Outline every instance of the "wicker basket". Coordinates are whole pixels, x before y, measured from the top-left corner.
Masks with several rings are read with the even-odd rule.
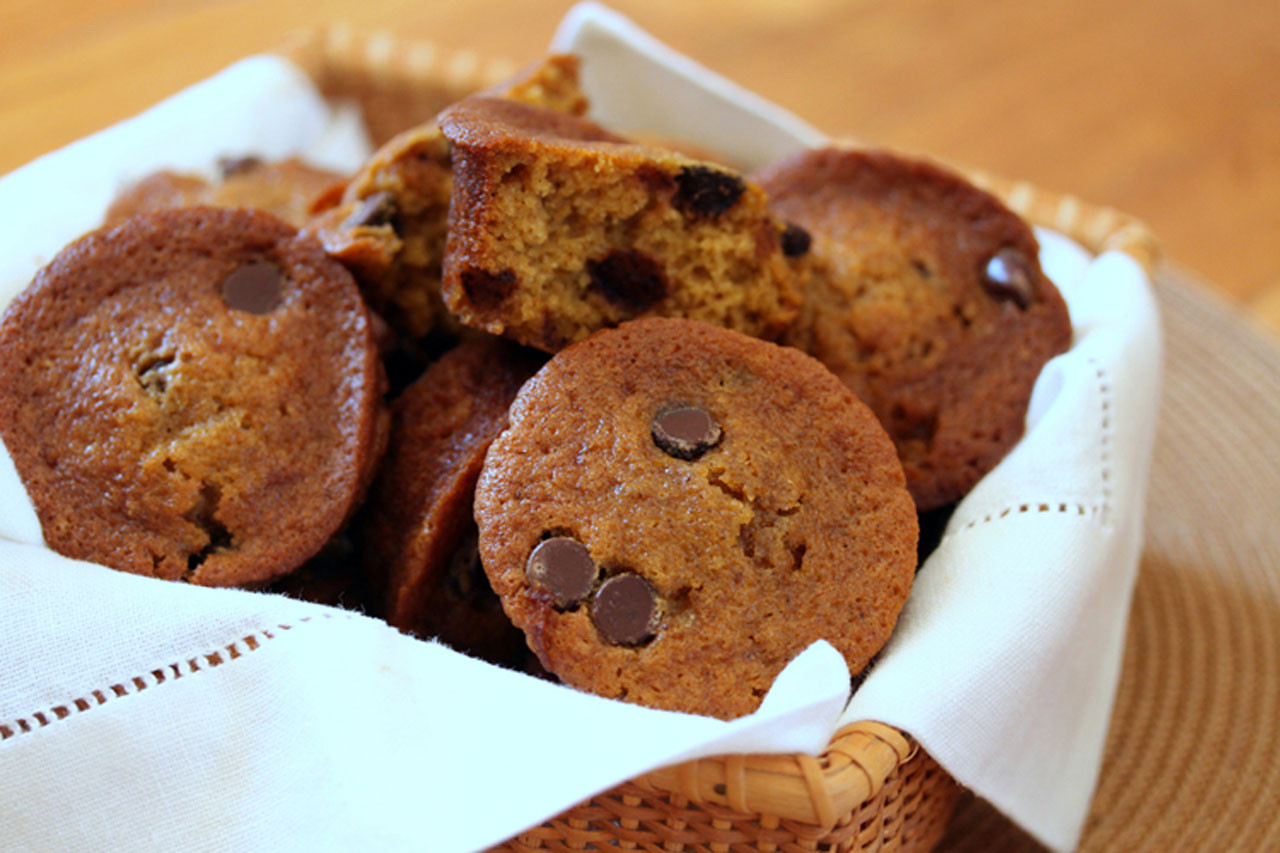
[[[708,758],[656,770],[598,795],[502,844],[498,849],[518,851],[564,851],[609,848],[673,851],[929,851],[940,841],[962,789],[906,734],[881,723],[861,722],[838,731],[822,755],[736,755]],[[430,117],[460,97],[501,80],[516,69],[508,60],[486,60],[471,52],[445,52],[428,43],[402,41],[385,34],[360,35],[340,26],[299,33],[284,52],[306,69],[327,97],[357,102],[376,144]],[[1144,223],[1117,211],[961,167],[971,180],[996,194],[1028,220],[1070,236],[1091,251],[1118,250],[1128,254],[1150,271],[1158,256],[1158,246]]]

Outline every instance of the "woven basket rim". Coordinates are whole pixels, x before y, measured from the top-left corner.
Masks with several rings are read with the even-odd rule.
[[[890,775],[918,753],[919,746],[904,732],[880,722],[862,721],[840,728],[820,755],[725,755],[702,758],[654,770],[632,781],[642,787],[659,789],[697,804],[711,804],[745,812],[765,813],[827,831],[846,815],[877,795]],[[516,64],[501,58],[486,58],[468,50],[447,50],[427,40],[408,40],[384,31],[359,32],[341,23],[299,29],[278,50],[318,82],[358,74],[402,86],[425,80],[461,95],[496,83],[516,70]],[[1155,235],[1143,221],[1119,210],[970,167],[942,160],[929,154],[895,149],[897,153],[932,160],[961,173],[976,185],[1001,199],[1009,208],[1033,224],[1059,232],[1095,254],[1116,250],[1132,257],[1151,277],[1161,255]],[[865,142],[841,137],[832,144],[864,148]]]

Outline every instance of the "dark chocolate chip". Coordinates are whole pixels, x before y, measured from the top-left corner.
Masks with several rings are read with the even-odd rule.
[[[591,617],[597,629],[609,643],[621,645],[637,645],[651,638],[659,624],[659,611],[656,593],[647,581],[635,574],[618,574],[604,582],[596,594],[591,609]]]
[[[681,405],[663,408],[654,417],[651,424],[651,434],[655,444],[670,456],[686,460],[695,459],[720,442],[723,434],[720,426],[713,416],[701,407],[690,405]]]
[[[687,216],[716,218],[728,211],[737,203],[745,190],[745,185],[741,178],[731,173],[702,166],[687,166],[675,177],[678,188],[671,203]]]
[[[217,161],[217,168],[220,178],[224,181],[233,176],[259,167],[264,162],[257,156],[244,156],[242,157],[220,157]]]
[[[481,310],[490,310],[498,307],[509,297],[516,287],[516,275],[513,270],[507,269],[494,273],[482,269],[471,268],[461,271],[460,282],[468,301]]]
[[[1013,248],[1004,248],[993,255],[982,271],[982,284],[991,296],[999,300],[1012,300],[1024,311],[1034,301],[1036,277],[1031,260],[1022,252]]]
[[[275,264],[264,261],[256,261],[240,266],[229,274],[221,283],[221,293],[226,304],[232,309],[260,315],[269,313],[281,304],[284,287],[284,276]]]
[[[548,591],[553,597],[558,606],[565,607],[584,598],[591,592],[599,571],[585,546],[575,539],[565,536],[558,536],[540,542],[532,551],[526,564],[526,575],[530,582]]]
[[[812,240],[809,232],[800,226],[793,223],[787,223],[781,237],[781,247],[784,254],[789,257],[801,257],[810,251]]]
[[[348,228],[388,225],[393,225],[398,209],[395,196],[388,192],[378,192],[364,198],[343,223],[343,227]]]
[[[668,292],[668,284],[661,265],[651,257],[637,250],[617,250],[602,259],[588,262],[587,267],[592,286],[599,289],[610,302],[633,311],[643,311],[665,298]]]

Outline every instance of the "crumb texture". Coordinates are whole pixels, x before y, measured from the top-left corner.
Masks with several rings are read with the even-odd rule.
[[[777,335],[795,315],[800,297],[796,274],[780,247],[783,227],[772,218],[761,188],[722,166],[695,161],[674,152],[635,145],[581,118],[489,98],[472,98],[441,114],[441,129],[454,145],[454,184],[443,283],[445,303],[464,323],[553,353],[595,331],[641,316],[655,315],[693,318],[765,338]]]
[[[441,302],[441,275],[453,182],[451,146],[434,120],[404,132],[385,143],[349,182],[338,205],[320,214],[309,227],[332,255],[347,265],[356,277],[370,306],[387,320],[396,331],[410,340],[423,338],[435,328],[456,333],[456,324]],[[491,95],[559,112],[581,115],[589,105],[578,84],[578,59],[565,55],[553,55],[530,66],[490,91]]]

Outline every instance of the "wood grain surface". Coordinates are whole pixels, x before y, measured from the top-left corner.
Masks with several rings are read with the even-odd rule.
[[[1144,218],[1161,238],[1168,258],[1190,269],[1280,332],[1280,6],[1273,0],[1177,0],[1116,3],[1111,0],[989,0],[980,4],[936,0],[718,0],[681,4],[644,0],[618,0],[613,5],[674,46],[831,132],[943,157],[1122,209]],[[525,62],[544,50],[569,0],[442,2],[438,0],[163,0],[0,0],[0,173],[141,109],[245,55],[273,48],[302,26],[343,22],[362,32],[380,30]]]

